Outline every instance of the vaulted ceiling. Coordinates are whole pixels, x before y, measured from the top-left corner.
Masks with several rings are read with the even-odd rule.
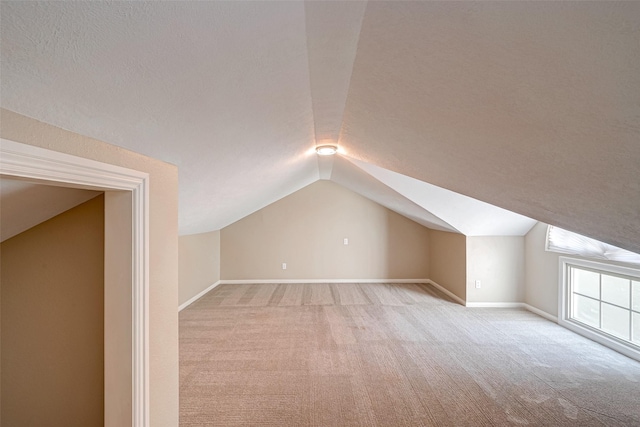
[[[523,235],[539,219],[640,253],[640,2],[23,2],[1,1],[1,107],[175,164],[180,172],[180,234],[217,230],[321,178],[332,180],[428,226],[473,235]],[[342,154],[333,159],[318,158],[313,151],[315,144],[339,143]]]

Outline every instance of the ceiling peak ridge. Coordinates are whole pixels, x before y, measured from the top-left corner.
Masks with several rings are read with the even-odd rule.
[[[367,2],[305,2],[305,27],[311,99],[316,144],[321,144],[327,141],[338,144],[342,126],[359,40]]]

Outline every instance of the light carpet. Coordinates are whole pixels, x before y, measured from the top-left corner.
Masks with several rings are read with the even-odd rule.
[[[255,285],[220,285],[180,313],[180,426],[491,426],[516,425],[545,426],[640,426],[640,364],[523,309],[466,308],[453,302],[429,284],[259,284]]]

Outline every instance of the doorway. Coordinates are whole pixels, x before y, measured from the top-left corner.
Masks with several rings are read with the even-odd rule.
[[[0,175],[33,182],[104,192],[104,420],[106,426],[129,426],[140,427],[149,425],[148,285],[149,254],[148,231],[148,203],[149,179],[146,173],[2,139],[0,139]]]

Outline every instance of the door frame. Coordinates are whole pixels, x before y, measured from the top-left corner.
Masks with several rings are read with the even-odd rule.
[[[0,138],[0,175],[60,186],[102,191],[125,191],[130,193],[131,197],[127,202],[131,210],[131,254],[130,265],[125,266],[131,270],[131,366],[126,368],[131,370],[131,389],[132,403],[131,426],[136,427],[149,427],[149,173],[100,162]],[[117,249],[105,247],[105,272],[114,266],[109,265],[110,260],[119,257],[109,255],[108,251]],[[109,215],[109,209],[105,209],[105,215]],[[105,406],[105,420],[108,414]],[[105,328],[110,327],[105,320]],[[105,401],[110,397],[105,394]]]

